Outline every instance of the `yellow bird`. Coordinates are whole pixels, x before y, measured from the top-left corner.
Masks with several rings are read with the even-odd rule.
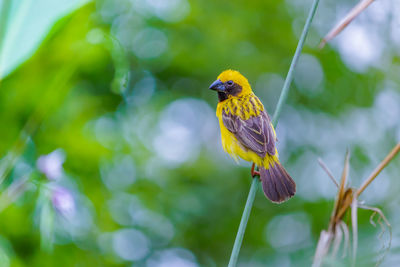
[[[219,102],[217,106],[216,114],[219,120],[223,149],[237,160],[238,156],[247,161],[253,162],[251,173],[253,177],[259,175],[261,180],[264,193],[272,202],[280,203],[288,199],[294,195],[296,191],[296,186],[294,181],[282,166],[278,158],[278,153],[275,145],[276,141],[276,133],[269,117],[263,105],[259,99],[253,92],[247,79],[237,71],[231,70],[226,70],[219,75],[216,81],[211,84],[210,89],[217,91]],[[254,171],[254,164],[259,165],[259,172]]]

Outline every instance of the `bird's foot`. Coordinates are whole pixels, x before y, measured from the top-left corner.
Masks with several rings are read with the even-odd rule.
[[[254,179],[255,176],[260,176],[260,172],[255,170],[255,163],[253,163],[251,169],[251,175]]]

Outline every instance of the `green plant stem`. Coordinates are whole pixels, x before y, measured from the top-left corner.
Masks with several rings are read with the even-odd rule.
[[[259,180],[256,176],[252,182],[249,193],[243,213],[240,224],[232,251],[228,267],[232,267],[236,266],[237,261],[239,253],[244,236],[244,234],[250,214],[255,197]]]
[[[282,89],[280,97],[273,116],[272,123],[276,128],[278,120],[281,113],[282,107],[286,101],[291,83],[293,79],[294,70],[299,58],[306,39],[307,34],[316,11],[319,1],[320,0],[314,0],[311,8],[309,12],[308,17],[305,24],[299,41],[293,58],[287,75]]]
[[[293,58],[290,67],[284,84],[282,90],[272,121],[274,127],[276,127],[281,111],[283,105],[286,101],[290,86],[293,79],[293,75],[295,67],[297,63],[303,47],[305,42],[306,37],[317,8],[319,0],[314,0],[304,27],[299,41]],[[258,178],[253,178],[249,193],[236,237],[229,262],[228,267],[236,267],[240,250],[247,224],[254,201],[259,180]]]

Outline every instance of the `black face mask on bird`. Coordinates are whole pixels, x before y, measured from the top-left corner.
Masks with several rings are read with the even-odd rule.
[[[219,102],[221,102],[229,98],[229,96],[236,96],[242,91],[242,87],[238,84],[230,80],[223,82],[219,79],[218,79],[212,83],[209,88],[209,89],[217,91],[218,93]]]

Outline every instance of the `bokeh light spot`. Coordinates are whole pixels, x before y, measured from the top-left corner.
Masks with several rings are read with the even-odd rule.
[[[137,230],[133,229],[123,229],[114,233],[113,240],[113,248],[116,254],[124,260],[135,261],[143,259],[150,251],[150,243],[147,237],[141,232]]]

